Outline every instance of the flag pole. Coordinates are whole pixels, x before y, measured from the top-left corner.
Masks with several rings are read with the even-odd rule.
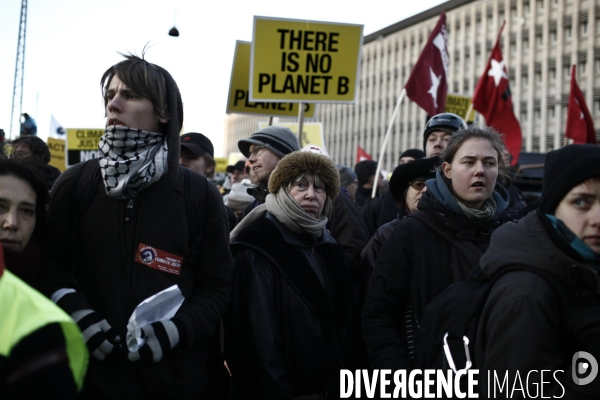
[[[468,120],[473,109],[473,103],[471,103],[469,107],[465,117],[464,120],[467,124],[468,122]]]
[[[377,189],[377,185],[382,165],[383,158],[385,149],[390,136],[393,125],[399,110],[399,108],[406,94],[406,90],[407,89],[403,88],[390,120],[388,127],[380,152],[379,157],[377,161],[377,167],[375,176],[373,184],[372,198],[375,198],[376,193]]]
[[[304,147],[302,144],[303,133],[304,113],[304,103],[299,103],[299,114],[298,118],[299,120],[298,125],[299,123],[298,134],[298,139],[300,146],[300,148]]]

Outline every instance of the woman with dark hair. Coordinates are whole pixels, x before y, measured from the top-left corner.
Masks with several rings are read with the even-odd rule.
[[[472,126],[455,132],[441,156],[441,168],[437,170],[435,179],[426,181],[427,191],[423,194],[418,204],[418,211],[403,219],[385,242],[378,257],[368,290],[362,317],[363,335],[368,349],[371,368],[383,368],[395,370],[412,368],[413,344],[418,338],[418,325],[426,306],[451,283],[464,280],[487,248],[490,235],[500,224],[500,216],[508,204],[508,196],[505,189],[496,181],[505,168],[502,154],[504,147],[500,136],[491,129]],[[411,318],[406,318],[407,307],[412,308]]]
[[[40,253],[37,241],[46,230],[45,207],[48,195],[45,185],[38,179],[32,169],[20,163],[10,160],[0,160],[0,359],[0,392],[3,398],[56,398],[67,399],[76,398],[81,389],[87,365],[88,355],[82,335],[74,321],[63,311],[29,285],[37,283],[40,261]]]
[[[422,196],[427,190],[425,183],[427,180],[435,177],[435,168],[441,162],[438,156],[430,158],[423,158],[398,165],[394,171],[390,180],[389,189],[389,194],[393,196],[398,203],[397,210],[397,217],[392,221],[385,224],[378,228],[367,245],[361,253],[361,270],[363,274],[363,284],[365,291],[373,271],[377,257],[387,237],[391,235],[402,219],[408,215],[418,210],[417,206]]]
[[[36,287],[41,263],[41,240],[47,229],[46,211],[45,207],[48,200],[48,194],[45,184],[38,178],[36,166],[22,163],[11,160],[0,160],[0,243],[4,249],[5,259],[7,268],[31,286]]]
[[[507,372],[508,382],[515,382],[515,376],[519,371],[528,393],[537,393],[540,382],[544,382],[540,398],[597,399],[600,393],[600,379],[594,379],[600,358],[600,198],[600,147],[593,145],[570,145],[548,153],[545,160],[543,188],[538,209],[515,223],[506,223],[492,234],[489,248],[481,260],[481,270],[487,279],[496,279],[481,315],[476,342],[476,362],[483,368],[497,371],[503,378]],[[506,272],[507,267],[519,270]],[[588,368],[582,367],[582,360],[587,364]]]
[[[272,173],[268,183],[269,193],[264,204],[250,212],[231,233],[231,245],[234,256],[234,288],[232,302],[225,319],[225,355],[233,380],[237,399],[260,399],[325,398],[326,394],[334,399],[339,389],[339,370],[345,367],[349,352],[350,312],[350,296],[342,248],[325,228],[332,210],[332,202],[339,193],[339,173],[334,163],[326,156],[310,152],[293,152],[283,158]]]

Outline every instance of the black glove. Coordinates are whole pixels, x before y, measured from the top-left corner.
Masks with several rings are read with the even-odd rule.
[[[129,360],[133,362],[142,359],[152,360],[154,362],[158,362],[168,354],[178,343],[180,339],[178,330],[175,324],[171,320],[165,321],[158,321],[146,326],[142,328],[142,337],[145,341],[138,351],[128,353]]]
[[[104,360],[106,356],[117,350],[122,348],[119,343],[121,340],[114,329],[109,325],[107,321],[96,312],[90,309],[84,309],[73,312],[71,316],[77,323],[82,332],[90,354],[100,361]]]

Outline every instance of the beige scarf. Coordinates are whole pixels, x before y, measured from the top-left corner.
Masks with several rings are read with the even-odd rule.
[[[486,200],[480,209],[469,208],[457,199],[456,200],[463,213],[469,221],[474,222],[484,222],[489,220],[493,218],[496,212],[497,208],[496,202],[492,196]]]
[[[300,206],[288,192],[286,188],[282,186],[276,194],[269,194],[266,198],[265,203],[257,207],[248,214],[244,218],[234,229],[230,234],[230,242],[234,241],[236,236],[245,228],[249,226],[255,221],[265,216],[268,211],[271,214],[288,229],[293,232],[299,234],[308,234],[315,238],[320,237],[328,221],[328,217],[331,213],[332,205],[330,198],[327,197],[320,220],[309,214]]]

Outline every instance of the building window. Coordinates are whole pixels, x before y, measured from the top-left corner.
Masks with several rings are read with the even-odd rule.
[[[549,75],[551,83],[556,81],[556,70],[557,69],[553,68],[549,70]]]
[[[536,72],[535,75],[535,79],[536,85],[541,85],[542,81],[542,76],[541,72]]]
[[[511,8],[510,13],[511,13],[511,17],[513,21],[517,21],[518,19],[518,17],[517,8]]]
[[[527,88],[528,86],[528,75],[523,75],[522,78],[522,84],[523,88]]]
[[[543,47],[543,39],[542,35],[536,35],[536,45],[538,49],[544,48]]]
[[[581,23],[580,24],[580,30],[581,36],[587,36],[588,34],[588,23],[589,22],[585,21]]]
[[[553,6],[554,7],[558,7],[559,3],[559,0],[552,0]]]
[[[529,16],[530,12],[530,8],[529,3],[527,3],[523,5],[524,15],[525,16]]]
[[[587,72],[587,62],[581,62],[580,64],[579,62],[578,69],[581,77],[586,76]]]
[[[554,120],[555,118],[555,107],[549,107],[548,110],[548,115],[550,120]]]
[[[572,27],[570,26],[566,27],[564,29],[565,40],[570,41],[572,37]]]
[[[595,100],[594,105],[595,103],[595,112],[596,114],[600,114],[600,100]]]
[[[527,111],[522,111],[520,115],[520,122],[523,123],[527,122]]]
[[[552,44],[556,44],[557,42],[557,32],[558,31],[554,30],[550,32],[550,40]]]
[[[488,30],[493,30],[493,18],[490,14],[490,16],[488,16],[487,20]]]
[[[596,72],[600,73],[600,59],[597,59],[595,60]]]
[[[544,4],[543,0],[538,0],[536,1],[537,5],[537,9],[539,13],[543,12],[544,8]]]
[[[523,53],[528,53],[529,51],[529,41],[528,39],[524,39],[523,42]]]
[[[534,111],[534,118],[536,122],[539,122],[541,119],[541,110],[537,109],[535,110]]]
[[[476,28],[477,32],[481,32],[482,30],[482,22],[481,20],[477,20],[476,23]]]
[[[512,42],[514,43],[510,43],[510,54],[514,56],[515,54],[516,56],[516,43]]]
[[[563,69],[563,75],[565,80],[570,80],[571,68],[570,66],[564,66]]]

